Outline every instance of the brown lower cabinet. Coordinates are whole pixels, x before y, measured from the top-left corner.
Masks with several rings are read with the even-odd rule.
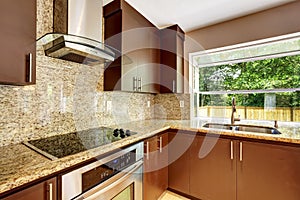
[[[169,167],[168,171],[169,181],[169,188],[185,194],[190,194],[189,191],[190,185],[189,181],[191,164],[190,155],[190,146],[192,143],[195,136],[187,134],[181,133],[169,133],[169,142],[168,146],[169,156]]]
[[[57,198],[57,189],[56,178],[53,178],[35,185],[16,193],[4,198],[4,200],[56,200]]]
[[[169,166],[169,188],[181,192],[199,199],[210,200],[251,200],[255,199],[290,200],[300,200],[300,145],[275,144],[271,144],[267,142],[239,140],[197,135],[194,139],[191,145],[183,155]],[[189,143],[190,137],[188,134],[176,134],[182,142],[177,142],[176,146],[178,147],[184,143]],[[175,154],[176,148],[169,144],[169,159]],[[170,134],[170,138],[175,137],[174,134]]]
[[[144,200],[157,200],[161,195],[168,187],[168,145],[167,147],[168,141],[168,132],[160,135],[155,136],[144,141],[145,146],[144,151],[145,156],[144,159],[144,173],[143,182]]]
[[[266,199],[279,200],[300,200],[300,148],[295,146],[291,146],[268,144],[255,142],[237,141],[239,153],[237,160],[237,199],[240,200]]]
[[[216,137],[212,137],[196,136],[194,141],[190,149],[190,158],[191,162],[190,171],[190,195],[196,197],[200,199],[219,200],[236,200],[236,195],[235,193],[236,189],[236,156],[231,156],[231,150],[230,152],[231,142],[233,146],[234,145],[233,141],[227,139],[223,139]]]

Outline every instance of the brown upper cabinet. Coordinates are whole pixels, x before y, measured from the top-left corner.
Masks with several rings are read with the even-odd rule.
[[[161,48],[160,53],[160,60],[161,64],[160,73],[160,93],[183,93],[184,69],[184,46],[185,34],[181,28],[177,25],[174,25],[167,28],[161,30],[160,47]]]
[[[4,84],[19,85],[27,85],[35,83],[35,77],[36,39],[36,0],[0,0],[0,25],[1,29],[0,34],[0,41],[1,45],[0,50],[0,56],[1,60],[0,67],[0,83]]]
[[[159,30],[126,2],[122,0],[116,0],[103,7],[104,21],[104,34],[105,44],[110,45],[120,52],[117,59],[113,62],[106,64],[104,74],[104,91],[118,90],[140,92],[146,92],[155,93],[159,92],[159,51],[160,39]]]

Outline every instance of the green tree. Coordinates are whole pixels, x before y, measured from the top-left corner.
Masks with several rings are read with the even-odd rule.
[[[200,91],[204,91],[251,90],[266,90],[271,89],[294,88],[300,88],[300,55],[296,55],[294,56],[290,56],[260,60],[231,64],[200,68],[199,72],[200,74],[199,79],[199,87]],[[232,96],[235,96],[238,105],[249,106],[264,106],[264,93],[255,93],[253,94],[243,94],[227,95],[226,104],[230,106]],[[299,92],[276,93],[277,105],[275,106],[300,106]],[[212,105],[209,102],[209,98],[207,98],[202,105]]]

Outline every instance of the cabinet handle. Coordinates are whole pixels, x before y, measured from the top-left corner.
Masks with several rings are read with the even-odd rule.
[[[29,79],[28,77],[29,82],[32,82],[32,69],[33,65],[32,67],[33,61],[33,57],[32,53],[29,53]]]
[[[173,80],[172,83],[172,91],[174,94],[175,90],[175,80]]]
[[[230,157],[232,161],[234,159],[233,150],[233,141],[231,141],[230,144]]]
[[[53,200],[53,184],[51,183],[49,183],[49,200]]]
[[[159,152],[162,153],[162,137],[160,137],[159,140]]]
[[[146,142],[146,159],[149,160],[149,142]]]
[[[243,159],[243,144],[244,143],[240,142],[240,160],[242,163]]]
[[[137,91],[137,77],[133,77],[133,91]]]
[[[140,76],[138,79],[138,91],[141,91],[142,85],[142,78]]]

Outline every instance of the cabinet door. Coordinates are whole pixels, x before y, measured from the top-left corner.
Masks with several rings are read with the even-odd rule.
[[[168,133],[153,137],[145,141],[145,145],[144,172],[144,200],[157,200],[161,195],[168,187],[168,150],[167,152]]]
[[[19,85],[35,84],[35,66],[36,44],[35,42],[36,38],[36,0],[26,0],[21,1],[15,0],[0,0],[0,24],[1,28],[0,35],[0,56],[1,60],[0,67],[0,83]]]
[[[177,48],[176,50],[177,44],[176,35],[176,31],[168,29],[165,29],[161,30],[161,38],[160,42],[161,46],[160,55],[160,61],[161,65],[160,70],[160,82],[161,84],[160,89],[160,93],[176,93],[176,87],[177,71],[176,73],[177,65]]]
[[[151,63],[159,63],[159,53],[150,49],[154,46],[159,48],[159,30],[138,12],[124,1],[114,1],[104,6],[105,30],[105,43],[119,50],[123,56],[115,61],[109,64],[104,72],[104,90],[118,90],[140,92],[149,92],[154,93],[158,92],[159,85],[154,83],[159,83],[159,70],[158,65],[155,66]],[[156,32],[153,36],[152,32]]]
[[[160,64],[156,63],[153,63],[151,59],[152,54],[155,54],[155,50],[148,49],[144,49],[143,52],[142,57],[147,57],[148,61],[143,60],[143,63],[139,63],[138,66],[137,70],[138,84],[138,91],[142,92],[157,93],[159,92],[159,70]]]
[[[168,155],[169,165],[168,171],[169,183],[169,188],[187,194],[191,193],[189,192],[190,184],[189,186],[190,172],[190,147],[194,138],[194,136],[188,134],[178,133],[169,133]]]
[[[122,57],[121,53],[122,41],[122,23],[121,25],[122,19],[122,13],[120,9],[119,11],[118,5],[115,5],[119,2],[115,0],[113,4],[109,4],[103,8],[104,22],[104,34],[105,44],[106,44],[114,48],[119,52],[117,55],[117,59],[112,62],[105,64],[104,79],[104,91],[120,90],[121,88],[121,71]]]
[[[191,158],[190,195],[191,195],[200,199],[219,200],[232,200],[236,199],[236,159],[234,155],[234,142],[230,140],[213,137],[196,136],[191,148]]]
[[[158,175],[156,169],[155,171],[155,167],[157,164],[157,155],[158,157],[157,150],[157,138],[156,136],[149,139],[144,142],[145,146],[144,147],[144,151],[145,155],[144,160],[144,175],[143,179],[144,195],[144,200],[155,200],[159,197],[157,197],[158,193],[158,188],[156,184],[157,183]]]
[[[183,93],[184,81],[184,54],[184,43],[182,38],[178,36],[177,35],[176,41],[177,47],[176,64],[177,62],[176,69],[177,74],[176,83],[176,92],[179,93]]]
[[[122,91],[137,91],[138,87],[138,83],[137,66],[137,61],[139,54],[139,52],[137,51],[131,51],[133,52],[128,52],[125,54],[129,59],[130,57],[130,62],[122,62],[122,76],[120,80],[118,81],[121,81],[121,87]]]
[[[137,79],[137,70],[138,60],[140,56],[140,49],[139,51],[140,46],[143,41],[143,33],[138,31],[138,28],[142,26],[142,23],[140,19],[135,10],[133,10],[130,6],[123,2],[122,13],[122,34],[121,32],[122,38],[122,54],[127,56],[129,62],[123,62],[126,60],[122,60],[122,65],[121,69],[122,73],[121,81],[123,86],[121,87],[122,91],[137,91],[138,87]]]
[[[140,78],[139,87],[141,88],[141,92],[146,92],[157,93],[159,92],[160,78],[159,74],[160,70],[160,61],[159,56],[160,58],[159,49],[159,41],[160,39],[158,30],[154,27],[149,27],[145,28],[146,41],[147,41],[142,49],[140,49],[141,53],[139,57],[138,66],[138,77]]]
[[[174,25],[172,26],[161,30],[161,38],[160,43],[161,47],[160,54],[160,64],[161,62],[160,77],[161,84],[160,91],[162,93],[183,93],[183,67],[184,45],[184,33],[178,25]]]
[[[56,200],[57,198],[56,178],[53,178],[51,179],[38,184],[19,192],[4,198],[4,200]]]
[[[242,142],[241,149],[241,153],[242,157],[237,161],[237,199],[240,200],[266,199],[279,200],[300,200],[300,147],[293,147],[260,143],[248,142]]]
[[[126,55],[132,61],[128,63],[123,62],[122,67],[122,91],[133,91],[142,92],[159,93],[159,72],[160,68],[159,59],[159,52],[157,49],[147,48],[150,44],[146,44],[145,46],[141,45],[141,46],[136,45],[136,50],[135,48],[127,52]],[[151,33],[152,28],[148,34],[147,40],[152,39],[152,37],[157,37],[157,35]],[[144,28],[148,31],[150,29]],[[140,33],[145,33],[144,31]],[[125,33],[122,35],[126,35]]]
[[[158,147],[158,160],[157,164],[158,164],[157,170],[158,175],[158,179],[156,183],[158,187],[158,191],[159,197],[168,187],[168,133],[163,133],[165,134],[158,135],[157,139]]]
[[[124,3],[123,12],[123,21],[122,44],[122,53],[124,53],[131,59],[132,63],[128,65],[122,65],[122,90],[131,91],[158,93],[159,77],[159,52],[155,49],[158,49],[160,41],[159,32],[157,28],[155,27],[143,17],[131,8]],[[132,83],[134,78],[136,78],[136,90],[134,89],[135,87]]]

